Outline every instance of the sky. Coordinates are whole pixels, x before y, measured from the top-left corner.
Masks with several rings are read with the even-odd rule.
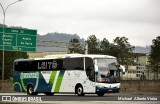
[[[23,0],[12,5],[7,9],[5,23],[9,26],[20,26],[25,27],[31,29],[36,29],[40,35],[43,35],[52,32],[75,34],[79,35],[82,38],[87,39],[91,35],[95,35],[98,39],[102,40],[104,38],[108,39],[111,43],[117,36],[120,37],[124,36],[129,39],[130,44],[136,46],[147,46],[152,44],[152,40],[159,36],[160,36],[160,0]],[[0,2],[5,9],[10,3],[17,1],[15,0],[0,0]],[[0,24],[3,20],[3,14],[0,6]]]

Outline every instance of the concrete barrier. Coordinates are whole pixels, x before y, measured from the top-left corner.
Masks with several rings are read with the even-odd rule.
[[[148,92],[159,93],[160,95],[160,80],[122,80],[121,83],[121,91],[124,92],[145,92],[148,93],[146,92],[150,93]]]
[[[159,93],[160,95],[160,80],[141,80],[143,81],[139,80],[122,80],[121,83],[121,93],[126,92],[126,93],[133,92],[143,92],[148,93],[146,92],[151,93]],[[14,92],[13,89],[13,84],[12,80],[8,80],[6,81],[0,81],[0,92]]]
[[[13,84],[12,80],[6,80],[4,81],[0,81],[0,92],[4,92],[2,93],[7,92],[13,92]]]

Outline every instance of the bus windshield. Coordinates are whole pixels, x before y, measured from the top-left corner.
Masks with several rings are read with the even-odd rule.
[[[119,82],[120,73],[116,65],[117,65],[117,62],[115,58],[99,58],[95,59],[97,62],[98,71],[97,80],[98,82],[107,83],[114,83]]]

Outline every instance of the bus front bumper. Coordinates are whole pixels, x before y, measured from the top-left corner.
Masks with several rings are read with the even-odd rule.
[[[115,93],[120,91],[120,88],[112,88],[100,87],[97,86],[96,89],[96,93]]]

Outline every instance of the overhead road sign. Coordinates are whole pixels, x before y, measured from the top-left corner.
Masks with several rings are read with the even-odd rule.
[[[36,42],[37,30],[22,29],[16,28],[4,28],[4,42],[3,39],[3,28],[0,28],[0,50],[3,50],[3,44],[4,46],[4,50],[22,51],[36,51]]]

